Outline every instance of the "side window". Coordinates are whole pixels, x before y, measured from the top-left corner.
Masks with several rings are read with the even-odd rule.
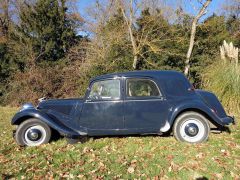
[[[160,93],[158,88],[156,84],[152,81],[148,79],[127,79],[127,96],[130,97],[153,97],[160,96]]]
[[[89,97],[89,99],[102,100],[113,100],[120,99],[120,80],[103,80],[105,81],[100,81],[96,82],[92,85]]]

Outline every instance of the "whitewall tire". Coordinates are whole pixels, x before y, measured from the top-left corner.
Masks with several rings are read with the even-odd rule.
[[[188,111],[190,112],[185,112],[178,117],[177,118],[174,123],[173,130],[174,135],[176,139],[183,142],[194,143],[199,143],[203,142],[207,140],[209,136],[210,128],[208,121],[203,115],[196,112]]]

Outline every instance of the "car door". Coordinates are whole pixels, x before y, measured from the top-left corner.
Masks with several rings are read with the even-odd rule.
[[[121,78],[116,78],[114,79],[109,79],[101,80],[93,82],[90,86],[90,91],[86,100],[85,100],[81,114],[80,121],[81,126],[86,127],[90,135],[109,135],[114,134],[119,130],[123,129],[123,101],[121,93],[122,88]]]
[[[146,78],[136,77],[134,78],[126,78],[125,82],[125,86],[124,111],[124,125],[127,130],[128,128],[128,133],[152,133],[159,132],[160,127],[162,127],[167,120],[168,112],[168,104],[165,98],[162,94],[156,82],[150,78]]]

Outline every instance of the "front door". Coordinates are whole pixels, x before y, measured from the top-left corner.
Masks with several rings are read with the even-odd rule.
[[[109,135],[117,133],[119,130],[123,129],[123,101],[121,95],[121,78],[117,79],[110,79],[98,81],[93,82],[90,87],[91,89],[89,95],[84,104],[83,107],[80,119],[80,125],[87,128],[89,135]]]
[[[163,96],[157,84],[152,79],[148,78],[127,78],[125,84],[125,90],[124,111],[124,115],[125,113],[124,120],[125,127],[129,133],[154,133],[159,132],[160,128],[164,125],[167,119],[168,109],[168,105],[166,100]]]

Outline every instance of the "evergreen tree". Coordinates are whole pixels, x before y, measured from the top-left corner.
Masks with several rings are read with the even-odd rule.
[[[30,58],[33,63],[45,61],[55,61],[63,57],[70,47],[74,45],[76,41],[77,37],[76,32],[76,26],[75,22],[68,17],[66,4],[65,0],[39,0],[34,4],[32,5],[25,3],[21,6],[19,18],[20,20],[19,25],[16,26],[16,31],[12,34],[13,46],[13,53],[22,61],[23,58]]]

